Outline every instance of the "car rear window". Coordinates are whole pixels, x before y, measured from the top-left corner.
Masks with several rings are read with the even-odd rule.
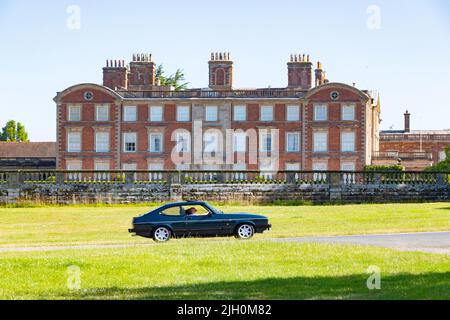
[[[170,216],[180,216],[180,207],[178,206],[173,207],[167,208],[161,211],[160,214]]]

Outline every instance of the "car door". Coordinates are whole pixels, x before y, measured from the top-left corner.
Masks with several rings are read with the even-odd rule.
[[[175,234],[181,236],[186,233],[186,222],[184,218],[184,213],[181,206],[171,206],[161,210],[160,215],[160,223],[170,226]]]
[[[212,213],[209,208],[202,206],[195,206],[199,213],[194,215],[186,215],[186,226],[187,230],[191,235],[202,236],[210,236],[223,234],[223,220],[218,217],[220,215]]]

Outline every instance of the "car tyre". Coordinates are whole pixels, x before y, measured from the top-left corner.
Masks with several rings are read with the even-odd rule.
[[[153,232],[153,240],[156,242],[162,243],[166,242],[170,240],[172,234],[170,229],[162,226],[163,227],[157,227]]]
[[[241,240],[247,240],[253,237],[255,233],[255,231],[254,227],[250,224],[240,224],[236,229],[235,234],[236,238],[240,239]]]

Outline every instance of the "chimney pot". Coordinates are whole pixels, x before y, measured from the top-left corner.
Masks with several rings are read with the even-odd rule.
[[[404,131],[405,133],[409,133],[411,131],[410,124],[410,118],[411,114],[410,114],[407,109],[404,115]]]

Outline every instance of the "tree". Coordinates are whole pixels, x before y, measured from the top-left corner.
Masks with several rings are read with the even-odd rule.
[[[26,131],[24,126],[19,122],[17,124],[17,134],[16,132],[17,139],[18,141],[25,142],[29,141],[28,137],[28,133]]]
[[[185,90],[187,87],[189,83],[188,82],[184,82],[185,80],[185,76],[182,69],[177,69],[177,71],[173,74],[169,76],[166,76],[164,68],[162,64],[161,64],[157,66],[156,70],[155,77],[157,81],[162,86],[171,86],[175,88],[175,91]]]
[[[19,122],[17,123],[13,120],[11,120],[6,123],[5,127],[2,128],[2,131],[0,135],[0,141],[13,142],[25,142],[29,141],[27,131],[26,133],[25,127]]]

